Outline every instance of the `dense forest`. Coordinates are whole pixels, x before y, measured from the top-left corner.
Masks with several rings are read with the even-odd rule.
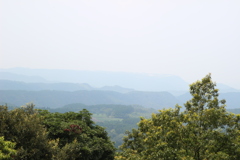
[[[133,160],[137,159],[141,160],[164,159],[174,160],[183,159],[194,159],[198,160],[209,159],[240,159],[240,115],[231,112],[239,113],[239,110],[226,110],[226,101],[219,99],[218,89],[215,88],[216,84],[212,82],[211,75],[208,75],[201,80],[190,85],[190,94],[192,98],[184,103],[184,108],[177,104],[175,108],[157,110],[136,105],[87,105],[79,103],[70,104],[60,108],[35,108],[31,103],[19,108],[14,108],[3,105],[0,106],[0,159],[38,159],[75,160],[79,159],[88,160],[106,160],[110,159],[125,160]]]
[[[1,159],[17,159],[21,160],[26,159],[26,160],[33,159],[57,159],[61,160],[66,159],[97,159],[102,160],[113,159],[115,150],[113,142],[111,142],[104,128],[97,125],[91,120],[91,113],[84,109],[77,113],[73,112],[59,113],[51,113],[45,110],[34,109],[33,105],[31,104],[26,106],[9,111],[6,106],[0,106],[0,111],[1,125],[0,136],[4,137],[4,141],[12,142],[11,146],[1,150]]]
[[[76,103],[78,104],[70,104],[60,108],[56,108],[52,109],[50,108],[46,109],[52,112],[58,112],[63,113],[71,111],[72,112],[77,112],[81,110],[86,109],[91,113],[93,114],[92,117],[93,121],[97,124],[104,127],[108,133],[108,134],[113,142],[115,143],[115,147],[117,148],[122,144],[122,140],[125,134],[126,129],[127,130],[131,130],[133,128],[137,128],[137,123],[139,122],[140,118],[141,117],[150,118],[151,114],[157,112],[157,110],[148,108],[145,108],[141,106],[135,105],[87,105]]]

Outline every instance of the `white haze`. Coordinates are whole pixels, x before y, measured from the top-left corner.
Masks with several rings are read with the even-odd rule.
[[[1,13],[0,46],[0,68],[24,67],[31,68],[65,69],[84,70],[116,71],[146,73],[153,74],[171,74],[179,76],[188,82],[192,82],[203,77],[210,72],[214,80],[220,83],[224,83],[240,90],[240,29],[240,1],[238,0],[164,0],[67,0],[2,0],[0,6]]]

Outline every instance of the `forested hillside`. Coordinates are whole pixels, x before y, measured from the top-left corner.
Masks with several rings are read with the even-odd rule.
[[[0,144],[3,146],[0,151],[4,150],[0,156],[9,159],[52,159],[62,160],[68,159],[103,160],[114,159],[119,160],[142,159],[146,160],[159,159],[227,159],[239,159],[240,138],[240,114],[234,114],[229,112],[238,112],[238,109],[226,111],[226,101],[218,99],[219,93],[211,79],[211,75],[208,75],[201,80],[190,85],[190,90],[191,98],[185,103],[183,109],[180,105],[176,105],[175,109],[165,109],[157,111],[153,109],[147,108],[137,105],[104,104],[100,105],[87,105],[79,103],[72,103],[59,108],[49,108],[35,109],[33,104],[9,110],[7,106],[0,106]],[[119,153],[118,146],[121,145]],[[124,136],[126,131],[127,136]]]
[[[76,113],[75,112],[57,113],[51,113],[46,110],[35,110],[32,104],[9,111],[6,106],[0,106],[0,120],[1,118],[0,127],[0,144],[4,144],[3,147],[8,146],[10,147],[5,152],[0,145],[0,156],[4,156],[8,159],[22,160],[24,159],[28,160],[32,159],[41,160],[65,160],[70,159],[75,160],[79,159],[92,160],[113,160],[115,149],[104,128],[97,125],[91,120],[91,114],[85,109]],[[10,145],[8,141],[13,142]],[[4,141],[2,142],[3,138],[4,136]]]
[[[82,103],[87,105],[106,104],[110,104],[133,105],[140,105],[149,108],[161,109],[165,107],[171,107],[175,106],[175,104],[179,102],[174,96],[167,92],[145,92],[135,91],[126,93],[122,93],[111,91],[89,91],[83,90],[71,92],[65,91],[51,91],[47,90],[39,91],[5,90],[0,90],[0,103],[10,103],[19,106],[23,105],[29,102],[33,102],[37,107],[43,107],[54,108],[61,107],[73,103]]]
[[[94,114],[92,116],[92,120],[97,124],[106,128],[106,130],[111,139],[115,144],[116,149],[117,148],[122,144],[122,140],[125,134],[125,130],[130,130],[134,128],[137,128],[137,122],[139,122],[141,116],[142,117],[148,118],[150,117],[152,113],[156,113],[158,111],[157,110],[135,105],[103,105],[105,104],[99,105],[87,105],[76,103],[78,104],[70,104],[60,108],[53,108],[55,109],[48,108],[44,108],[52,112],[58,112],[63,113],[71,111],[76,112],[78,112],[84,109],[87,109],[90,113]]]

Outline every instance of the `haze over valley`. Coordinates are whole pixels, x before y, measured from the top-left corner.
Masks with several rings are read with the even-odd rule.
[[[14,104],[17,106],[23,105],[29,102],[33,102],[38,107],[56,108],[73,103],[82,103],[87,105],[106,104],[138,105],[150,108],[160,109],[174,107],[177,103],[181,105],[191,98],[190,94],[188,92],[189,88],[189,84],[177,76],[171,75],[153,75],[132,73],[118,72],[83,71],[71,70],[56,70],[38,69],[16,68],[10,69],[0,69],[0,102]],[[229,104],[227,108],[239,108],[240,99],[236,98],[240,95],[240,91],[238,90],[223,84],[217,84],[217,87],[220,91],[220,97],[226,99]]]
[[[0,5],[0,154],[0,159],[7,159],[64,160],[68,159],[103,160],[121,160],[132,159],[141,160],[174,159],[240,159],[240,62],[240,0],[210,0],[206,1],[178,0],[79,0],[41,0],[37,1],[29,0],[1,0]]]

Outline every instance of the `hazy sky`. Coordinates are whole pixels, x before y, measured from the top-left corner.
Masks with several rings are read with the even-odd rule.
[[[171,74],[180,76],[188,82],[192,82],[202,77],[211,72],[215,81],[227,84],[240,89],[240,0],[0,0],[0,12],[1,19],[0,40],[1,44],[0,49],[0,68],[22,67],[35,68],[91,70],[118,71],[148,73]]]

